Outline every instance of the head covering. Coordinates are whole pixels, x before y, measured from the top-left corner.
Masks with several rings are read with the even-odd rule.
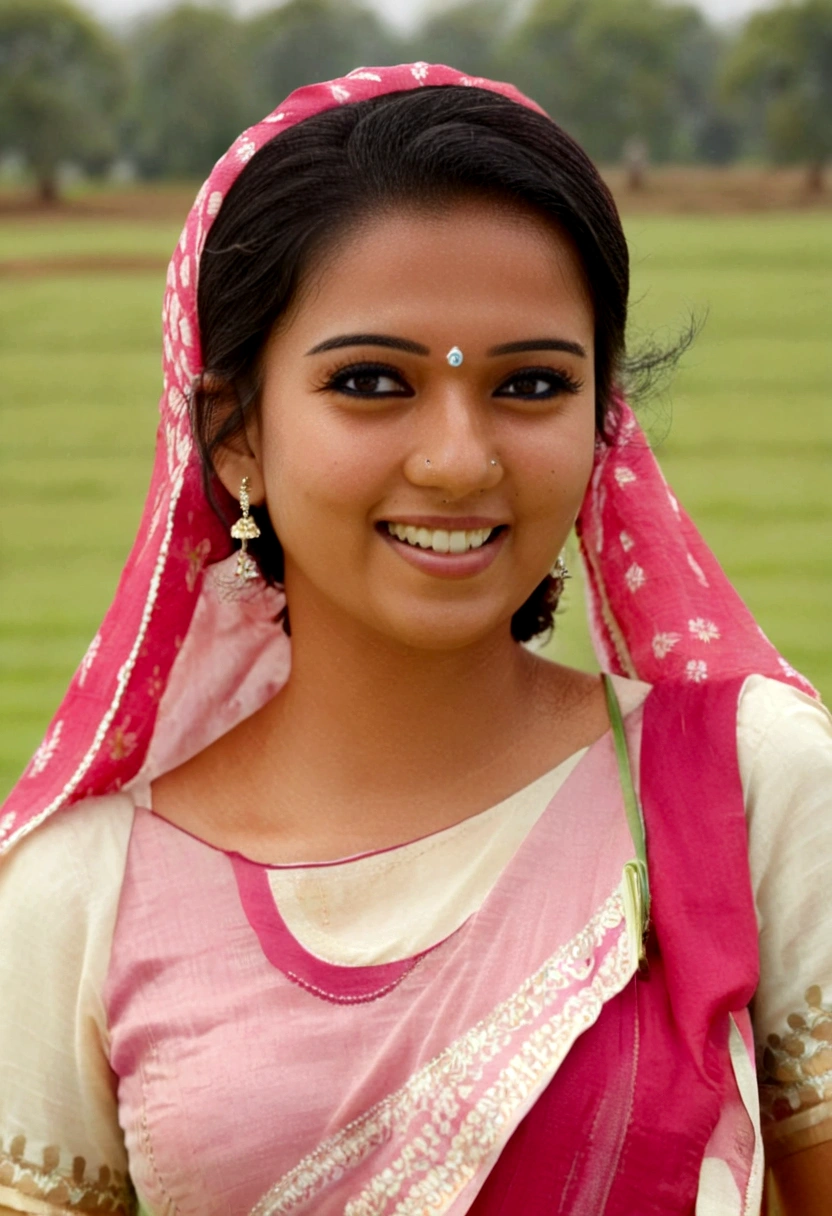
[[[394,92],[438,85],[487,88],[543,112],[512,86],[462,74],[446,66],[419,64],[357,69],[344,78],[300,88],[265,119],[242,134],[214,168],[195,201],[169,266],[163,309],[164,381],[153,475],[139,531],[110,608],[79,667],[45,737],[0,813],[0,852],[54,813],[82,798],[119,790],[138,777],[150,779],[186,760],[277,693],[289,674],[290,643],[273,619],[282,604],[281,592],[265,587],[256,595],[230,599],[222,587],[232,543],[204,494],[200,461],[189,425],[188,396],[193,379],[202,369],[197,310],[197,277],[204,241],[230,187],[257,150],[294,124],[332,108]],[[596,653],[603,669],[649,681],[706,679],[755,672],[783,679],[808,692],[812,688],[770,645],[669,489],[630,409],[621,402],[620,422],[612,445],[598,444],[594,471],[577,524],[588,577],[589,613]]]

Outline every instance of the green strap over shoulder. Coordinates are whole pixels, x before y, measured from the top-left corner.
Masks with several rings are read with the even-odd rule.
[[[605,672],[603,679],[625,809],[629,828],[636,856],[636,862],[625,866],[625,877],[632,888],[630,892],[635,904],[635,912],[642,929],[641,957],[644,957],[644,936],[649,922],[650,900],[644,820],[638,796],[634,785],[622,713],[612,680]]]

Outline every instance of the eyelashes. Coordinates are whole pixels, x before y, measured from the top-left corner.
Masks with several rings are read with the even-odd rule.
[[[575,395],[583,389],[583,381],[576,378],[564,369],[558,370],[545,367],[522,368],[504,380],[493,395],[529,401],[546,400],[564,394]]]
[[[410,398],[416,395],[399,370],[388,364],[373,362],[361,362],[339,367],[329,373],[317,387],[317,391],[338,393],[348,397],[364,399]],[[554,369],[550,367],[527,367],[518,370],[503,380],[493,391],[492,396],[527,402],[546,401],[562,395],[575,395],[583,389],[583,382],[564,369]]]
[[[328,375],[319,387],[319,391],[341,393],[347,396],[365,399],[369,398],[412,397],[414,393],[397,369],[387,364],[365,362],[351,364],[339,368]]]

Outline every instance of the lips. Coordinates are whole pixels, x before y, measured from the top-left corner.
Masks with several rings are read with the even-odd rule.
[[[448,521],[433,517],[415,522],[385,521],[377,525],[378,534],[409,564],[433,576],[455,579],[471,577],[486,569],[496,558],[509,532],[508,526],[478,519],[452,521],[457,524],[464,522],[468,527],[450,527]]]

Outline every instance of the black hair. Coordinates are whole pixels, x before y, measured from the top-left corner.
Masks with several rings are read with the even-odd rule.
[[[462,197],[484,197],[532,208],[568,233],[583,265],[595,318],[596,431],[603,443],[615,430],[615,388],[624,373],[629,274],[628,247],[614,200],[594,165],[577,143],[548,117],[492,91],[473,87],[437,86],[390,94],[329,109],[282,132],[253,156],[232,186],[208,235],[200,266],[198,312],[205,371],[193,387],[191,413],[209,497],[217,504],[214,455],[243,432],[247,412],[258,406],[261,355],[270,333],[292,304],[309,271],[338,238],[364,219],[396,205],[434,206]],[[552,627],[559,586],[548,576],[511,618],[514,639],[524,642]],[[283,582],[283,552],[264,508],[252,509],[262,535],[250,548],[267,583]]]

